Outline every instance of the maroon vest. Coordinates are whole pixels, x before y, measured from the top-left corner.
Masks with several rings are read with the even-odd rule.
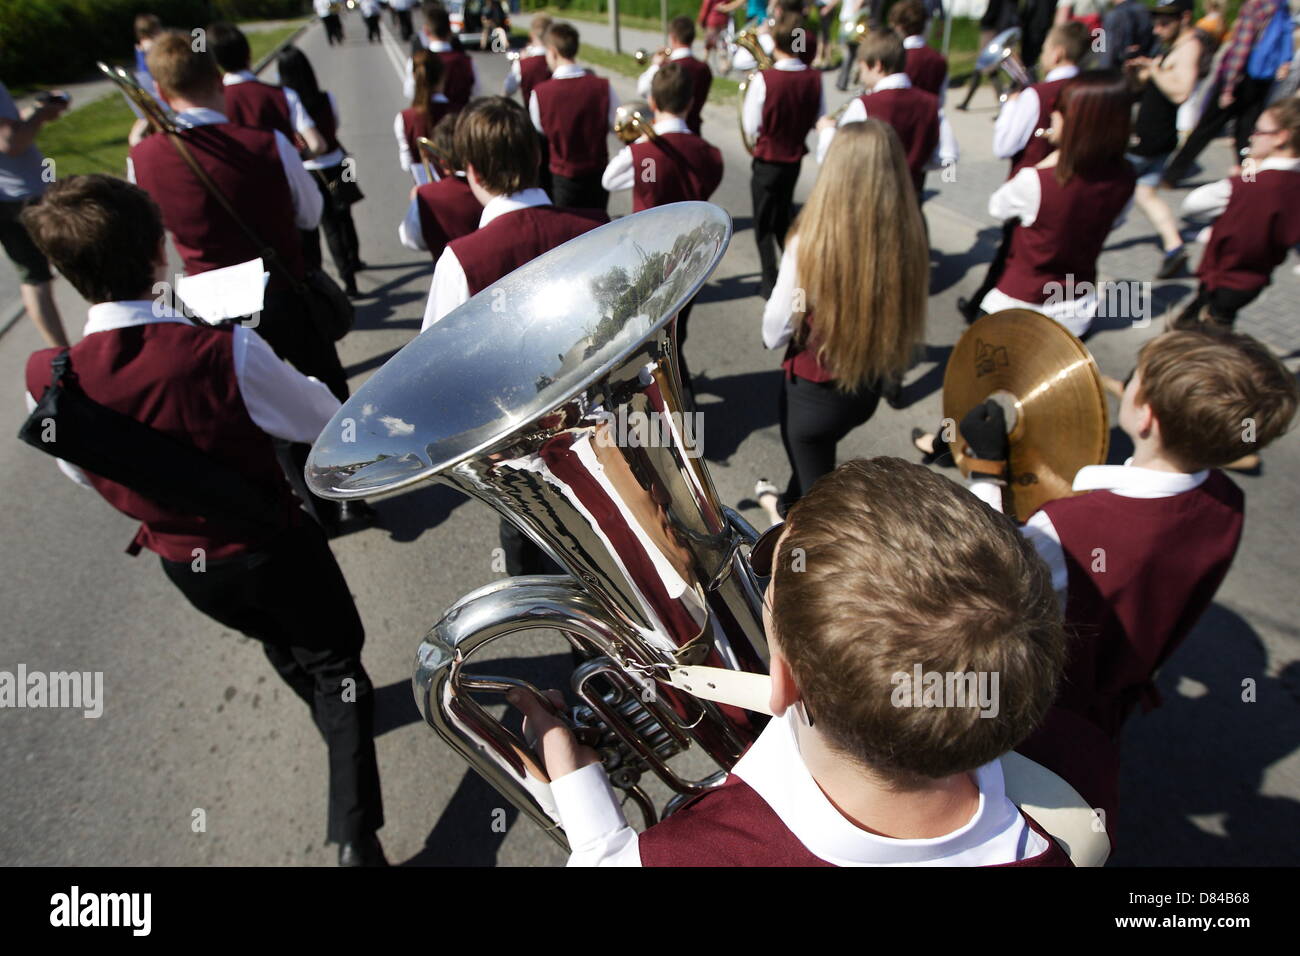
[[[1033,84],[1032,88],[1039,98],[1040,107],[1035,129],[1050,127],[1052,114],[1063,88],[1072,78],[1067,78]],[[1027,144],[1011,158],[1010,178],[1022,167],[1035,165],[1047,156],[1056,148],[1046,136],[1036,137],[1031,134]]]
[[[421,163],[423,156],[417,141],[420,137],[431,138],[435,127],[440,120],[454,110],[450,102],[430,101],[427,110],[421,111],[412,106],[400,112],[406,141],[413,163]]]
[[[814,383],[824,383],[835,380],[835,375],[820,363],[817,356],[820,343],[813,324],[813,311],[809,310],[805,315],[802,326],[788,344],[782,366],[788,378],[795,376]]]
[[[469,102],[474,82],[474,72],[471,58],[462,50],[438,52],[444,68],[443,92],[450,103],[454,111],[459,111]]]
[[[1069,582],[1065,619],[1072,636],[1071,652],[1056,704],[1088,718],[1113,737],[1140,699],[1154,705],[1152,675],[1185,638],[1209,604],[1232,563],[1241,536],[1243,520],[1243,493],[1217,469],[1197,489],[1162,498],[1140,500],[1101,490],[1055,500],[1042,507],[1058,532],[1067,562]]]
[[[535,88],[541,121],[549,148],[551,173],[568,178],[575,178],[603,171],[608,158],[606,139],[609,126],[610,85],[608,80],[588,72],[585,76],[542,81]]]
[[[499,216],[486,225],[449,243],[466,276],[471,296],[475,294],[531,260],[573,238],[609,221],[605,213],[595,210],[558,209],[552,206],[525,207]],[[568,84],[573,80],[554,81]]]
[[[759,794],[739,777],[731,774],[723,785],[696,798],[664,820],[638,836],[638,848],[642,865],[646,867],[698,867],[737,866],[779,867],[826,867],[834,865],[816,856],[804,846]],[[1047,840],[1048,848],[1035,857],[999,866],[1071,866],[1069,858],[1054,840],[1025,814],[1026,825]]]
[[[661,133],[656,141],[638,142],[631,145],[634,179],[632,191],[632,211],[637,212],[653,207],[681,201],[707,201],[718,186],[723,172],[723,160],[719,150],[693,133]]]
[[[771,68],[762,71],[765,87],[765,95],[761,121],[761,129],[754,147],[753,157],[766,162],[789,163],[799,162],[807,152],[805,141],[817,120],[822,94],[822,80],[820,71],[809,70],[782,70]]]
[[[701,128],[701,112],[710,91],[713,77],[710,67],[704,62],[690,56],[668,62],[677,63],[691,75],[693,82],[693,97],[690,109],[684,118],[689,130],[699,136]]]
[[[230,121],[238,125],[265,130],[278,130],[292,142],[296,141],[297,132],[293,127],[287,100],[283,88],[258,81],[246,81],[224,86],[225,114]]]
[[[926,165],[933,156],[939,141],[938,97],[921,89],[908,88],[904,89],[888,89],[863,95],[861,99],[869,117],[887,123],[894,128],[904,148],[908,165],[918,197],[921,193]]]
[[[1285,260],[1289,250],[1300,242],[1300,172],[1276,169],[1256,171],[1254,182],[1246,182],[1239,176],[1231,180],[1231,197],[1225,210],[1215,223],[1197,271],[1200,281],[1212,289],[1224,288],[1243,291],[1261,289],[1269,284],[1272,271]]]
[[[193,446],[233,468],[280,501],[287,526],[300,520],[300,513],[277,460],[271,437],[255,425],[244,406],[235,372],[232,328],[197,327],[185,323],[165,322],[96,333],[86,336],[71,349],[72,368],[83,391],[97,402],[148,425],[175,440]],[[264,544],[275,532],[260,539],[212,520],[171,510],[112,481],[88,474],[92,486],[117,510],[142,522],[129,553],[145,547],[172,561],[192,562],[195,548],[202,548],[208,560],[224,558]],[[26,365],[27,391],[40,397],[49,385],[55,348],[33,352]]]
[[[1020,225],[1015,228],[1004,271],[996,287],[1012,298],[1034,303],[1044,303],[1052,296],[1051,283],[1063,286],[1072,274],[1075,285],[1095,282],[1098,256],[1116,219],[1132,196],[1135,184],[1134,168],[1122,157],[1102,173],[1089,178],[1077,173],[1065,187],[1057,183],[1055,167],[1035,170],[1040,183],[1041,199],[1038,215],[1031,226]]]
[[[482,213],[482,207],[473,194],[466,180],[456,176],[449,176],[440,180],[423,185],[417,190],[416,197],[423,237],[432,258],[436,261],[450,241],[469,234],[477,229]]]
[[[300,279],[305,275],[299,232],[295,224],[292,197],[273,132],[227,124],[202,125],[181,134],[192,155],[242,217],[243,221],[263,243],[269,243],[291,274]],[[157,202],[188,274],[197,274],[251,260],[263,254],[193,173],[167,137],[150,135],[130,151],[137,183]],[[268,266],[270,291],[278,291],[289,287],[279,270]]]
[[[926,44],[920,47],[906,50],[904,71],[911,81],[913,87],[937,96],[942,94],[948,71],[947,61],[943,55]]]
[[[531,94],[534,88],[540,83],[551,78],[551,71],[548,66],[545,55],[534,55],[519,59],[520,79],[519,88],[525,108],[530,102]]]

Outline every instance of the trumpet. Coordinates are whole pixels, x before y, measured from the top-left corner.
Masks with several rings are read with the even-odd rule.
[[[652,111],[648,103],[641,101],[630,101],[622,104],[617,108],[613,130],[618,139],[626,145],[630,145],[643,135],[651,141],[657,140],[660,136],[653,128]]]
[[[990,75],[1000,68],[1008,75],[1014,86],[1014,90],[1019,90],[1032,85],[1033,79],[1028,70],[1014,51],[1014,47],[1021,37],[1021,28],[1011,27],[994,37],[978,56],[974,67],[976,72],[983,75]],[[1000,102],[1005,102],[1010,93],[1005,91],[999,97]]]
[[[639,66],[648,66],[653,60],[654,56],[661,54],[666,57],[670,54],[670,48],[666,46],[654,51],[650,51],[644,48],[637,49],[633,55]]]
[[[174,113],[143,88],[131,73],[121,67],[111,67],[99,60],[96,65],[100,71],[120,89],[137,112],[149,122],[155,132],[176,133],[180,129]]]
[[[735,42],[737,46],[746,50],[755,59],[756,69],[749,72],[739,85],[738,110],[742,143],[751,156],[755,145],[744,129],[743,111],[746,94],[754,73],[771,68],[773,64],[772,58],[763,50],[756,32],[747,28],[736,35]]]

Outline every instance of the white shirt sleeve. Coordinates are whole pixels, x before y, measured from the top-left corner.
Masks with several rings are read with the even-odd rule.
[[[628,824],[601,764],[592,764],[551,781],[551,789],[571,851],[567,866],[640,866],[638,835]]]
[[[399,225],[399,240],[403,246],[414,251],[429,251],[423,235],[419,209],[419,199],[412,198],[404,219]]]
[[[786,346],[793,335],[793,318],[797,288],[797,256],[798,236],[793,236],[787,242],[784,248],[777,278],[771,295],[764,308],[762,324],[762,334],[765,347],[773,350]]]
[[[93,490],[93,486],[80,468],[62,459],[56,459],[57,467],[70,479],[83,487]],[[37,407],[37,401],[29,392],[25,392],[25,400],[28,416]]]
[[[742,109],[742,126],[747,136],[751,141],[756,140],[761,131],[761,125],[765,96],[765,83],[762,73],[758,72],[753,77],[747,89]]]
[[[522,80],[521,71],[520,60],[517,59],[512,62],[504,81],[503,88],[503,95],[510,98],[519,88]]]
[[[1046,512],[1040,509],[1034,513],[1020,529],[1023,536],[1031,543],[1050,571],[1052,587],[1056,593],[1060,607],[1064,610],[1068,589],[1068,570],[1064,553],[1058,534]],[[1003,513],[1003,486],[995,481],[975,479],[968,482],[967,487],[978,498],[999,513]]]
[[[246,408],[255,425],[271,436],[299,443],[313,443],[342,404],[319,380],[304,375],[277,356],[263,338],[250,328],[235,325],[232,345],[236,379]]]
[[[989,214],[999,222],[1018,217],[1022,225],[1029,226],[1035,221],[1041,202],[1041,188],[1039,183],[1037,170],[1033,167],[1025,167],[996,190],[990,198],[988,208]]]
[[[293,129],[299,133],[304,133],[308,130],[315,129],[316,124],[307,112],[298,95],[292,88],[282,87],[290,114],[290,119]]]
[[[845,109],[834,128],[819,130],[815,156],[818,165],[822,164],[838,128],[852,122],[863,122],[869,117],[861,97],[856,97]]]
[[[305,167],[295,148],[281,132],[275,131],[277,145],[290,190],[295,214],[295,224],[299,229],[308,230],[316,228],[319,223],[323,207],[323,198],[312,175]]]
[[[393,129],[398,148],[399,164],[403,170],[410,170],[413,162],[408,143],[406,139],[404,125],[400,111],[394,118]]]
[[[1040,109],[1040,101],[1037,93],[1031,86],[1006,102],[996,119],[993,138],[993,153],[1000,158],[1009,159],[1026,146],[1033,133]]]
[[[659,65],[651,64],[639,77],[637,83],[637,94],[640,98],[645,99],[649,97],[653,78],[659,69]]]
[[[429,298],[421,327],[423,331],[469,300],[470,295],[467,278],[459,261],[450,247],[444,249],[435,266]]]
[[[611,83],[609,86],[609,109],[607,119],[608,129],[612,130],[614,126],[618,109],[621,104],[621,101]]]
[[[609,162],[602,176],[602,188],[609,192],[631,189],[635,183],[635,177],[638,171],[634,169],[634,161],[630,145],[621,149]]]
[[[1231,198],[1232,182],[1227,178],[1198,187],[1185,196],[1181,209],[1181,215],[1185,218],[1198,222],[1207,222],[1218,218],[1224,212]]]
[[[403,83],[403,97],[406,103],[409,105],[414,96],[415,88],[415,81],[413,73],[413,60],[409,56],[406,60],[405,73]]]
[[[959,147],[951,124],[941,108],[939,108],[939,141],[936,147],[936,153],[931,163],[931,168],[943,168],[949,165],[955,165],[959,157]]]
[[[535,129],[540,133],[546,134],[541,122],[539,103],[535,89],[530,94],[528,107],[530,116]]]

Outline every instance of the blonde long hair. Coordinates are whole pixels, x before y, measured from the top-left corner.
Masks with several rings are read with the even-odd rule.
[[[795,312],[795,339],[800,342],[805,334],[804,319],[814,310],[818,361],[835,375],[838,390],[848,393],[868,384],[900,379],[910,364],[913,349],[923,336],[929,281],[928,242],[912,180],[899,139],[890,125],[872,119],[842,126],[837,131],[811,195],[790,231],[799,237],[796,262],[799,284],[804,294],[804,310]]]

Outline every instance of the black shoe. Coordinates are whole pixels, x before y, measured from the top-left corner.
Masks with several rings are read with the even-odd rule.
[[[1170,279],[1180,272],[1186,262],[1188,256],[1185,243],[1164,254],[1162,262],[1157,272],[1156,278],[1160,280]]]
[[[389,865],[378,837],[373,833],[353,841],[345,842],[339,845],[338,863],[339,867],[380,867]]]
[[[361,271],[368,269],[368,265],[364,261],[358,258],[351,263],[351,268],[353,272]]]
[[[911,432],[911,439],[914,446],[923,456],[921,461],[923,465],[939,464],[946,467],[951,466],[953,462],[948,444],[940,439],[937,433],[932,436],[932,450],[927,452],[918,444],[919,440],[927,434],[924,430],[918,427],[914,427]]]
[[[898,409],[905,407],[905,403],[903,399],[903,385],[901,379],[887,384],[881,390],[881,396],[891,408]]]
[[[344,287],[344,291],[349,298],[359,298],[362,294],[356,284],[355,279],[349,275],[345,280]]]

